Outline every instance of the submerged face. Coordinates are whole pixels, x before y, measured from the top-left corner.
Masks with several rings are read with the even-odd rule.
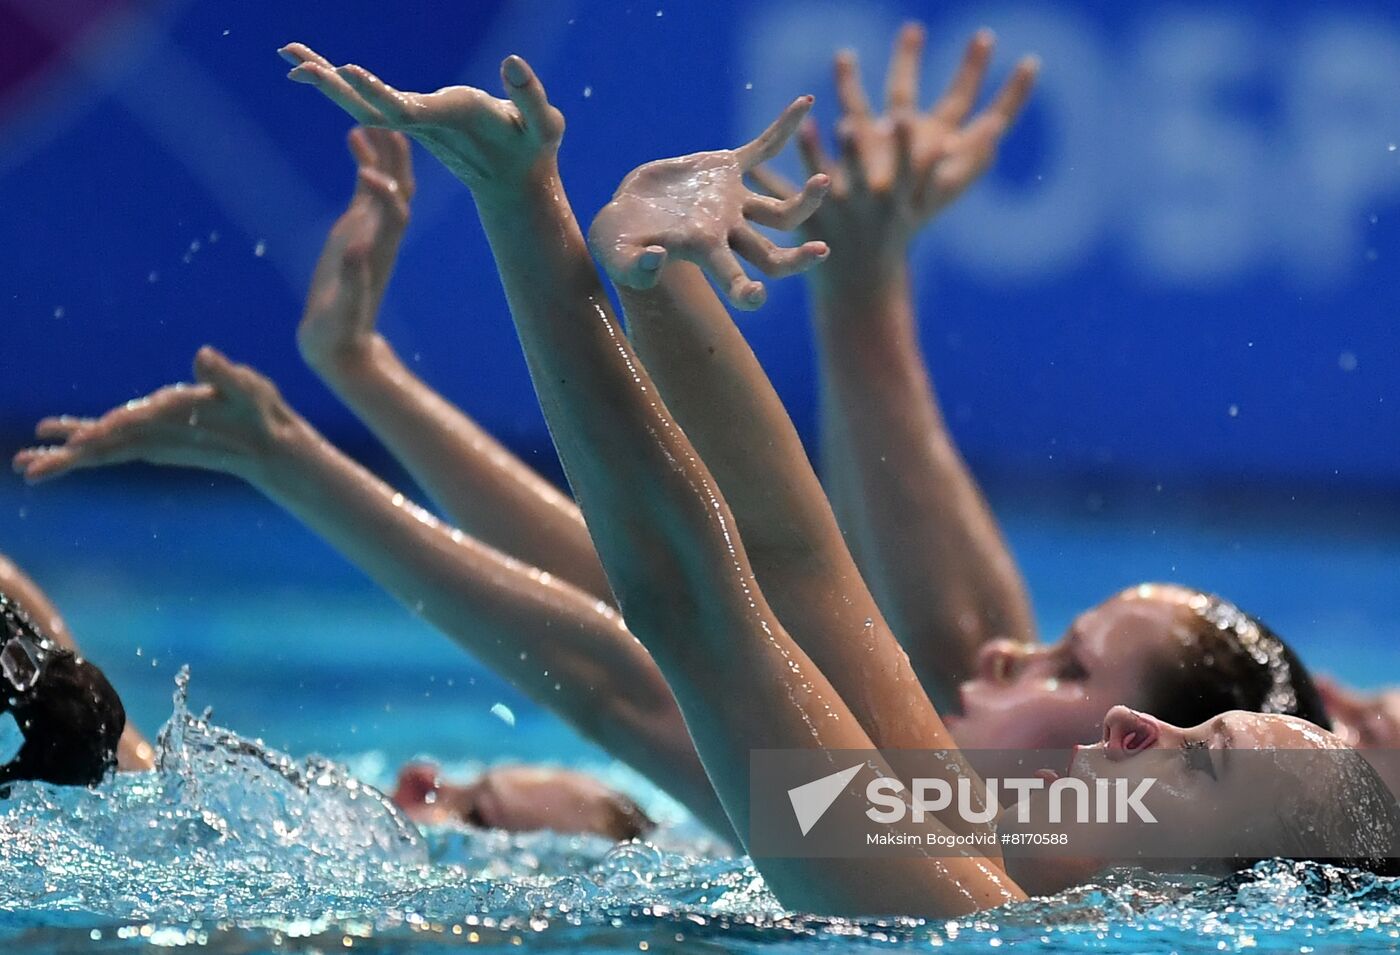
[[[1189,591],[1171,586],[1148,585],[1120,594],[1079,616],[1058,643],[1047,645],[1022,644],[1007,640],[993,641],[982,648],[975,677],[961,687],[961,715],[948,717],[947,726],[979,771],[987,775],[1010,775],[1014,767],[999,765],[995,750],[1063,750],[1097,738],[1104,714],[1112,705],[1150,706],[1155,675],[1165,667],[1178,665],[1185,652]]]
[[[1100,742],[1075,749],[1063,776],[1082,781],[1091,794],[1097,785],[1125,786],[1127,793],[1150,781],[1143,803],[1156,820],[1149,822],[1129,811],[1121,822],[1082,824],[1065,808],[1057,821],[1050,815],[1051,787],[1062,776],[1051,769],[1044,772],[1048,788],[1029,797],[1029,819],[1019,819],[1012,807],[1002,811],[998,824],[1003,831],[1068,833],[1068,846],[1091,847],[1088,855],[1007,856],[1008,870],[1031,891],[1054,891],[1079,882],[1108,865],[1146,862],[1158,870],[1220,874],[1237,868],[1231,861],[1268,857],[1328,857],[1327,848],[1377,844],[1369,830],[1381,833],[1379,855],[1394,851],[1394,831],[1377,824],[1390,820],[1394,806],[1368,805],[1366,788],[1355,785],[1358,760],[1340,738],[1296,717],[1231,711],[1191,728],[1182,728],[1118,705],[1105,716]]]
[[[652,822],[627,798],[587,775],[570,771],[521,766],[493,768],[469,784],[457,785],[440,781],[435,767],[418,765],[403,769],[393,799],[415,821],[429,825],[457,821],[476,827],[517,831],[551,830],[556,832],[596,834],[619,840],[634,838],[652,829]]]

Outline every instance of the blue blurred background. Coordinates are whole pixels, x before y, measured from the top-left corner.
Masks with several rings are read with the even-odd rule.
[[[197,346],[208,341],[274,376],[293,403],[344,447],[400,481],[382,452],[299,362],[292,335],[315,255],[352,185],[344,116],[312,90],[288,83],[276,47],[296,38],[413,90],[461,82],[498,90],[498,62],[509,51],[526,55],[569,120],[561,161],[574,204],[585,221],[631,167],[654,158],[736,143],[758,131],[795,93],[815,91],[822,120],[833,117],[829,59],[840,45],[860,51],[868,85],[878,90],[892,33],[906,17],[924,17],[931,31],[925,95],[941,87],[972,29],[989,24],[999,36],[993,83],[1026,51],[1043,57],[1042,82],[994,170],[920,241],[916,262],[925,347],[952,428],[1007,526],[1048,632],[1109,591],[1142,578],[1174,578],[1228,593],[1290,635],[1314,662],[1361,683],[1400,677],[1400,286],[1400,5],[1376,0],[1121,4],[1105,2],[923,4],[869,0],[526,0],[447,3],[95,0],[0,0],[0,309],[0,439],[13,451],[42,414],[97,411],[184,376]],[[326,679],[364,726],[381,726],[444,671],[484,681],[449,704],[478,713],[509,693],[374,591],[295,525],[228,481],[134,469],[29,491],[10,481],[0,491],[0,548],[34,570],[117,677],[143,721],[159,722],[172,662],[196,660],[195,683],[246,732],[265,732],[284,745],[345,747],[344,724],[294,719],[309,679]],[[558,473],[468,193],[421,153],[416,213],[381,325],[431,382],[549,474]],[[771,285],[769,306],[740,320],[806,436],[815,432],[815,379],[800,280]],[[335,674],[336,649],[356,637],[413,648],[382,667]],[[440,696],[401,726],[450,726]],[[444,728],[434,752],[477,751]]]

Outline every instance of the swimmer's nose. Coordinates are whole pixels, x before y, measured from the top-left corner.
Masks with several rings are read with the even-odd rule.
[[[1160,726],[1154,718],[1120,705],[1109,710],[1104,719],[1104,735],[1103,740],[1107,754],[1112,759],[1122,759],[1151,748],[1155,745],[1161,734]]]
[[[979,651],[976,670],[980,678],[993,683],[1004,683],[1013,679],[1024,662],[1029,652],[1024,644],[1008,639],[997,639],[985,643]]]
[[[392,800],[400,808],[409,809],[423,806],[428,803],[430,795],[436,793],[439,787],[438,767],[426,764],[411,764],[404,767],[400,772]]]

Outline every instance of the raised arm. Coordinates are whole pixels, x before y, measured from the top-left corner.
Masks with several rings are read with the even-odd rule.
[[[40,437],[63,443],[19,452],[14,466],[33,482],[71,471],[135,460],[221,471],[244,479],[301,520],[379,584],[537,702],[664,787],[719,833],[727,834],[727,825],[661,674],[615,612],[594,597],[445,526],[335,449],[283,401],[273,384],[249,368],[233,364],[208,347],[195,360],[196,385],[174,385],[94,419],[48,419],[39,426]]]
[[[8,557],[0,554],[0,592],[8,595],[27,613],[44,635],[59,645],[79,653],[80,649],[56,607],[41,588]],[[146,771],[154,768],[154,752],[150,744],[133,724],[128,720],[118,744],[117,763],[119,771]]]
[[[835,63],[842,110],[839,162],[826,158],[810,122],[801,132],[801,147],[809,172],[827,174],[833,180],[829,197],[804,228],[808,237],[829,242],[831,258],[809,281],[822,377],[823,459],[839,516],[886,618],[908,651],[920,679],[939,704],[950,702],[958,684],[972,673],[978,646],[996,636],[1033,640],[1034,626],[1024,586],[989,508],[947,430],[922,357],[908,271],[909,244],[924,225],[966,189],[991,164],[998,141],[1026,101],[1038,67],[1034,59],[1023,60],[992,104],[982,114],[971,115],[994,42],[988,30],[975,36],[946,95],[926,112],[917,109],[917,80],[924,37],[922,28],[909,24],[898,36],[889,72],[885,113],[874,114],[861,87],[853,54],[841,53]],[[763,172],[754,178],[780,198],[789,196],[793,188]]]
[[[806,269],[827,256],[825,242],[811,242],[794,249],[779,249],[749,222],[792,230],[818,206],[829,182],[824,175],[813,176],[798,195],[783,203],[747,191],[741,172],[776,153],[806,110],[805,104],[746,147],[651,163],[628,175],[590,229],[590,243],[618,284],[632,342],[669,409],[709,469],[731,507],[758,583],[783,626],[827,677],[878,746],[895,749],[922,747],[942,726],[858,572],[795,429],[769,379],[694,260],[711,267],[734,302],[752,303],[763,289],[744,273],[732,250],[739,249],[769,275],[780,276]],[[656,260],[654,269],[640,267],[642,256]],[[666,263],[672,252],[692,260]]]
[[[782,628],[757,587],[731,514],[713,479],[667,411],[612,313],[580,231],[565,201],[551,153],[550,162],[528,169],[512,201],[478,201],[542,407],[611,585],[630,624],[665,672],[728,816],[742,839],[748,831],[748,755],[751,747],[863,748],[870,740],[822,674]],[[764,860],[764,876],[786,904],[817,911],[967,911],[1020,896],[995,866],[983,860],[808,860]],[[333,72],[364,101],[347,107],[441,144],[452,141],[455,118],[428,96],[399,93],[355,66]],[[558,145],[564,124],[527,65],[515,56],[502,65],[509,102],[493,105],[514,115],[522,132]],[[468,154],[443,158],[469,182],[473,163]],[[751,302],[744,286],[726,280],[726,287]],[[331,75],[316,75],[317,84],[330,93]]]
[[[408,221],[414,188],[409,143],[402,134],[382,129],[355,128],[348,138],[358,169],[357,184],[348,208],[332,229],[314,273],[298,335],[300,351],[310,367],[363,420],[455,524],[482,541],[549,572],[610,603],[612,598],[578,509],[571,500],[426,383],[405,364],[376,327],[380,307]]]

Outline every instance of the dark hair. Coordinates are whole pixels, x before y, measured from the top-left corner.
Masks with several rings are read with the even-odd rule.
[[[127,722],[119,695],[96,666],[42,636],[28,615],[8,596],[0,592],[0,648],[14,640],[27,642],[37,657],[38,675],[33,685],[19,690],[0,675],[0,713],[11,712],[25,740],[14,759],[0,768],[0,782],[32,780],[61,785],[91,785],[101,781],[115,765],[117,745]]]
[[[1193,726],[1231,709],[1300,717],[1328,730],[1332,725],[1310,674],[1292,649],[1262,621],[1215,594],[1171,585],[1188,593],[1184,653],[1168,671],[1165,679],[1155,687],[1150,712],[1177,725]]]
[[[1400,876],[1400,808],[1395,795],[1362,753],[1353,749],[1326,750],[1324,770],[1335,764],[1339,769],[1338,785],[1344,796],[1338,800],[1336,788],[1312,786],[1306,781],[1295,790],[1296,799],[1283,818],[1286,826],[1285,839],[1306,848],[1291,855],[1282,854],[1294,861],[1320,863],[1362,870],[1386,877]],[[1239,868],[1252,867],[1263,859],[1238,859],[1233,862]]]
[[[617,841],[626,841],[643,838],[648,835],[656,828],[656,824],[634,800],[620,793],[612,793],[607,802],[607,813],[606,834]]]

